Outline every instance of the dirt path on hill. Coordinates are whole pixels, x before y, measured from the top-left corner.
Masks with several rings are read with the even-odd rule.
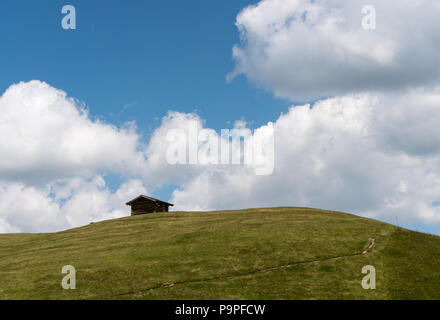
[[[176,285],[205,282],[226,279],[231,279],[245,277],[253,274],[277,270],[285,269],[293,267],[300,265],[334,260],[342,258],[365,255],[371,251],[374,247],[376,243],[374,238],[370,238],[368,244],[365,249],[361,252],[351,254],[329,257],[329,258],[310,260],[302,261],[284,265],[271,267],[259,268],[253,270],[249,272],[242,274],[228,275],[224,275],[201,279],[176,281],[178,282],[160,284],[152,287],[143,289],[138,291],[128,292],[116,295],[111,297],[118,297],[133,294],[140,293],[162,288],[172,287]]]

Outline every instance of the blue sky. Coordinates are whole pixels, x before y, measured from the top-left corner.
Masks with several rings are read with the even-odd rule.
[[[4,13],[0,22],[0,35],[4,50],[0,50],[0,91],[4,92],[12,83],[37,79],[48,83],[67,92],[69,96],[76,98],[87,104],[90,115],[119,126],[128,121],[135,121],[145,142],[169,110],[184,112],[197,112],[213,129],[229,128],[235,120],[245,119],[251,127],[257,127],[271,119],[276,119],[290,104],[248,83],[245,77],[239,77],[228,83],[225,76],[234,69],[231,47],[240,40],[235,24],[235,17],[242,8],[256,2],[248,1],[124,1],[120,0],[104,1],[44,1],[1,1],[0,11]],[[76,30],[65,30],[61,28],[61,8],[66,4],[75,5],[78,25]],[[106,180],[111,189],[116,189],[121,179],[116,175],[106,175]],[[174,186],[165,186],[155,192],[158,197],[169,198]]]
[[[120,1],[2,0],[0,4],[0,94],[16,83],[14,94],[0,96],[0,123],[7,118],[6,134],[13,134],[0,148],[0,153],[10,153],[0,165],[0,230],[42,231],[48,224],[29,226],[11,210],[2,211],[2,196],[21,190],[39,197],[39,206],[63,221],[47,230],[71,227],[88,221],[124,215],[126,208],[114,205],[117,192],[128,180],[133,190],[143,190],[142,182],[153,196],[179,202],[179,209],[226,209],[247,207],[287,205],[317,207],[351,212],[431,233],[440,233],[440,131],[440,86],[438,6],[428,0],[415,4],[409,0],[393,5],[376,0],[370,1],[378,16],[377,28],[368,30],[363,27],[362,0],[322,1],[299,0],[229,1]],[[268,177],[248,176],[246,169],[208,167],[180,168],[155,166],[146,159],[140,166],[136,159],[148,145],[155,156],[163,156],[158,147],[165,142],[160,129],[186,124],[192,112],[209,129],[232,128],[235,121],[244,119],[248,128],[264,130],[270,121],[278,128],[275,134],[275,171]],[[50,102],[56,95],[54,87],[86,104],[90,116],[85,123],[74,117],[64,118],[68,103],[60,98],[54,111],[49,104],[40,110],[27,109],[27,98]],[[86,194],[103,197],[103,207],[107,214],[85,216],[73,222],[74,210]],[[90,137],[73,147],[73,154],[57,154],[55,149],[69,138],[90,127]],[[73,5],[76,9],[76,30],[64,30],[61,26],[63,5]],[[125,139],[141,139],[126,149],[127,156],[120,160],[102,130],[114,134],[115,148],[124,148]],[[51,122],[55,116],[72,126],[60,134],[58,145],[50,145],[52,137],[39,128],[48,126],[47,133],[59,130],[60,123]],[[136,135],[125,137],[117,129],[132,121],[136,123]],[[61,201],[55,196],[66,191],[59,186],[60,181],[71,187],[69,197]],[[238,67],[241,73],[228,83],[225,76]],[[126,166],[143,172],[130,177],[122,168]],[[14,112],[20,108],[34,118],[18,117]],[[109,192],[101,187],[98,175],[103,175]],[[30,127],[28,136],[13,135]],[[181,112],[163,120],[170,110]],[[151,141],[153,133],[163,140]],[[113,162],[106,160],[107,153],[115,158]],[[28,179],[21,177],[26,172],[31,172]],[[307,103],[313,106],[291,108]],[[61,169],[50,172],[47,166]],[[55,220],[49,213],[46,221]],[[74,182],[75,176],[85,181]],[[158,182],[163,174],[166,182]],[[22,145],[32,146],[23,151]]]
[[[228,84],[225,79],[227,74],[233,70],[232,45],[239,42],[239,35],[234,24],[237,13],[252,1],[82,1],[69,1],[77,9],[77,30],[63,30],[60,24],[62,16],[61,9],[65,3],[61,1],[45,0],[41,1],[1,1],[0,11],[4,13],[0,22],[0,33],[3,49],[0,53],[0,68],[2,72],[0,87],[2,92],[13,83],[35,79],[45,81],[57,88],[61,88],[71,96],[84,101],[89,107],[92,115],[118,125],[136,119],[142,133],[147,134],[158,125],[158,121],[171,109],[186,112],[197,111],[202,118],[206,119],[211,127],[218,129],[227,126],[228,121],[244,118],[256,127],[270,119],[275,119],[289,105],[286,101],[280,100],[248,83],[245,77],[238,77]]]

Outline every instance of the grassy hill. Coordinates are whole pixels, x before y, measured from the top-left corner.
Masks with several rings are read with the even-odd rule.
[[[440,237],[404,230],[388,224],[344,213],[304,208],[270,208],[215,212],[181,212],[159,213],[106,221],[58,233],[44,234],[12,234],[0,235],[0,299],[303,299],[440,299]],[[373,265],[377,271],[376,290],[364,290],[361,286],[362,275],[361,270],[364,265]],[[64,290],[61,286],[62,275],[61,268],[65,265],[73,265],[77,272],[76,290]]]

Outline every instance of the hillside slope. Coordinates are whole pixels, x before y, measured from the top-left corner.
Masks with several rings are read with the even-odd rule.
[[[216,212],[174,212],[153,214],[106,221],[62,232],[49,234],[14,234],[0,235],[0,299],[303,299],[440,299],[440,238],[398,228],[394,226],[344,213],[304,208],[271,208]],[[74,265],[77,273],[77,290],[64,290],[61,286],[62,275],[61,270],[64,265]],[[362,275],[361,270],[364,265],[374,265],[377,275],[376,290],[364,290],[361,286]]]

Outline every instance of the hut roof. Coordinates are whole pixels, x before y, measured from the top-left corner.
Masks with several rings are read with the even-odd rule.
[[[141,195],[133,199],[126,203],[126,205],[131,205],[137,202],[142,201],[146,201],[144,200],[151,201],[157,203],[161,203],[165,204],[169,206],[174,206],[173,204],[157,199],[143,195]]]

